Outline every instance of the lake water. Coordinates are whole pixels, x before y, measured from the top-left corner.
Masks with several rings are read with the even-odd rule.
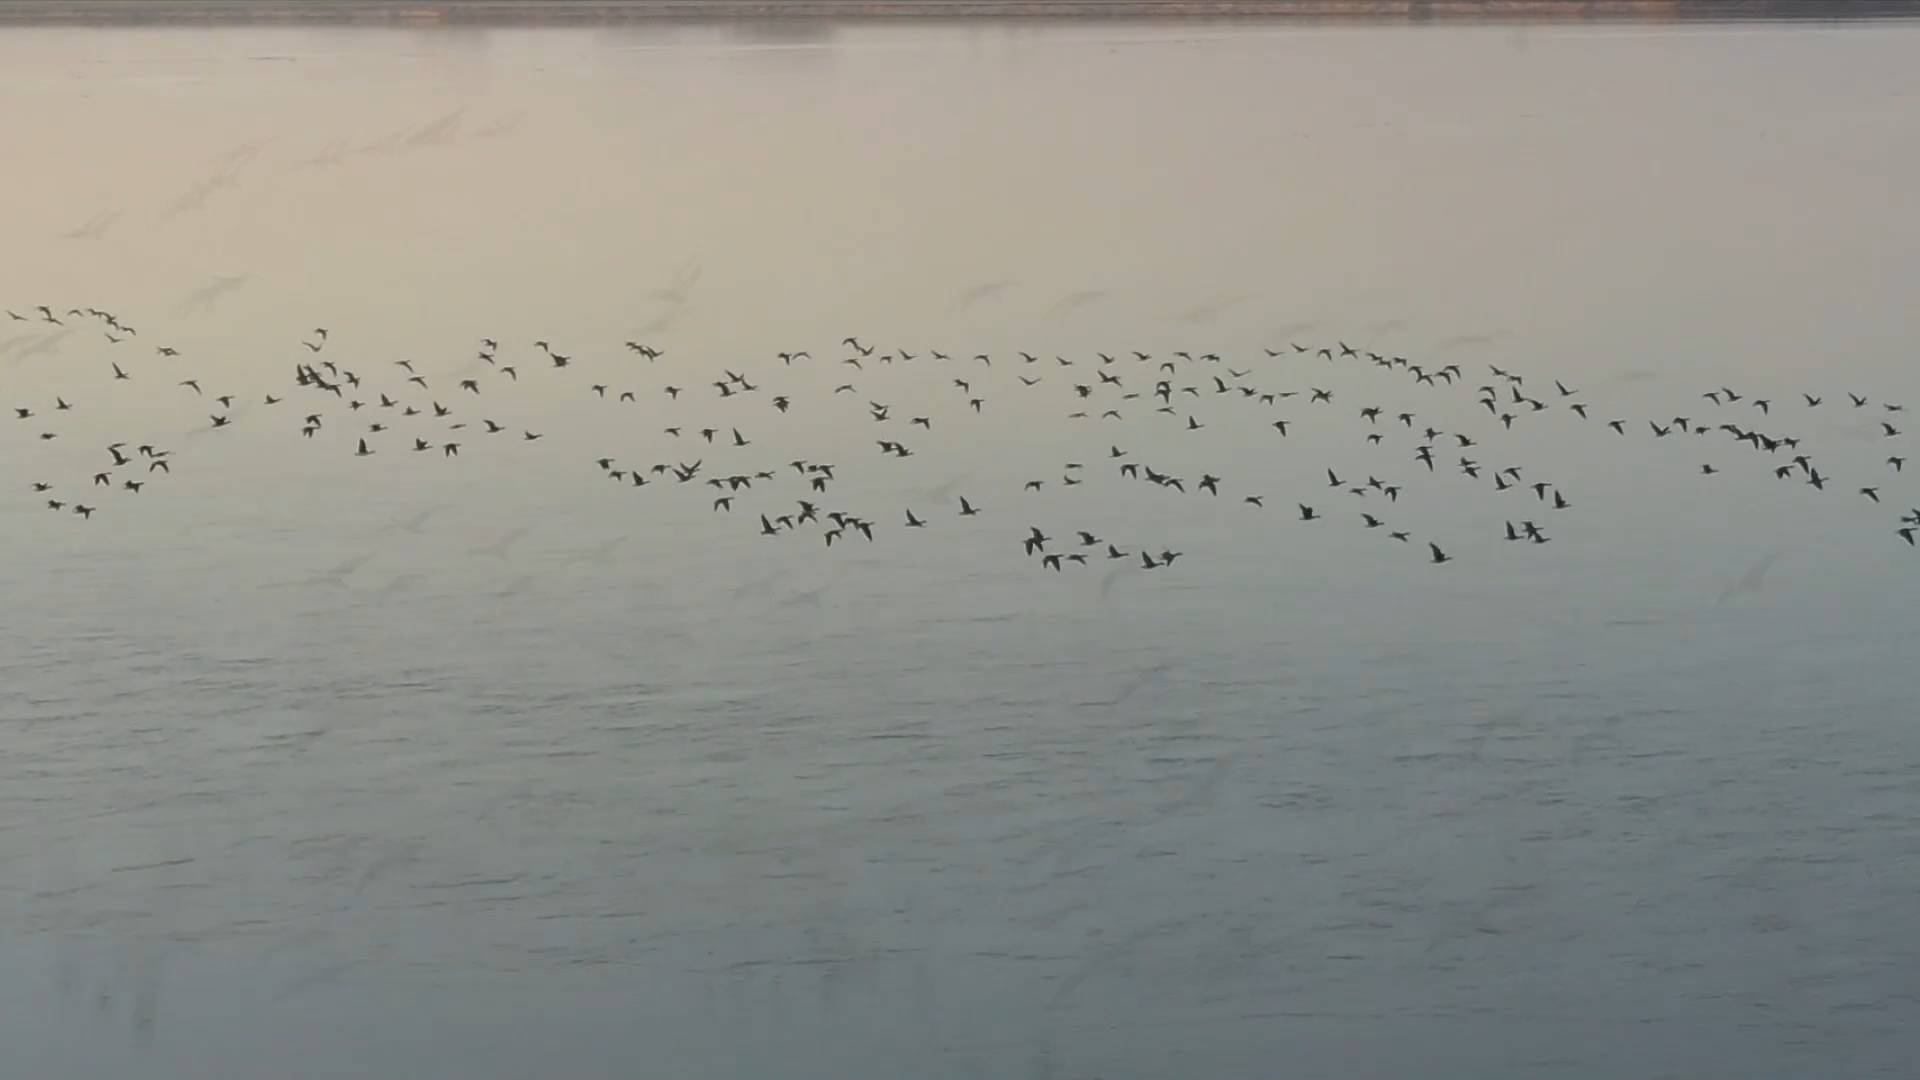
[[[1488,26],[985,22],[520,29],[14,29],[0,32],[0,306],[1,425],[0,1072],[18,1077],[1704,1077],[1906,1076],[1920,1057],[1920,555],[1894,531],[1920,497],[1920,463],[1895,473],[1920,412],[1920,25]],[[818,522],[760,528],[804,499],[875,523],[827,548]],[[1032,526],[1091,561],[1048,570],[1021,546]],[[704,478],[765,471],[726,513]],[[1718,424],[1802,441],[1772,453],[1736,441]],[[1183,479],[1185,493],[1119,474],[1129,462]],[[1527,519],[1552,542],[1505,541]],[[703,461],[692,482],[650,468]],[[1148,572],[1137,551],[1185,553]]]

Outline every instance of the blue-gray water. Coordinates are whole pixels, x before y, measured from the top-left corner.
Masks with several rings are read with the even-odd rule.
[[[973,23],[580,30],[10,30],[0,34],[0,307],[0,406],[0,516],[0,1074],[25,1077],[1768,1077],[1909,1075],[1920,1055],[1920,737],[1914,733],[1920,556],[1894,533],[1920,485],[1884,462],[1910,449],[1920,341],[1920,29],[1911,24],[1444,28]],[[772,473],[722,514],[699,483],[609,484],[595,458]],[[1184,556],[1150,573],[1129,558],[1049,571],[1020,550],[1029,526]],[[825,547],[815,525],[763,538],[756,519],[809,499],[873,519],[876,539]],[[1674,417],[1799,438],[1829,489],[1723,433],[1652,436]],[[355,458],[378,391],[456,413],[401,421]],[[361,414],[291,376],[323,359],[364,375]],[[110,462],[113,441],[172,450],[172,473]],[[1464,377],[1435,387],[1365,361],[1365,349]],[[1325,469],[1404,487],[1399,501],[1329,489]],[[1182,476],[1186,495],[1118,475],[1120,460]],[[813,496],[790,459],[838,465],[828,493]],[[464,443],[459,458],[408,452],[415,431]],[[1518,414],[1511,432],[1474,401],[1485,382]],[[1502,522],[1532,518],[1552,543],[1506,543]],[[1412,458],[1427,425],[1442,430],[1431,475]],[[1346,339],[1360,358],[1295,354]],[[1536,412],[1487,366],[1523,376]],[[726,369],[760,388],[722,400]],[[847,334],[877,349],[854,369]]]

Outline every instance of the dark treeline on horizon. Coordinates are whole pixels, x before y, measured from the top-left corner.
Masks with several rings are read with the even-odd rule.
[[[1920,17],[1920,0],[0,0],[0,23],[71,22],[98,24],[225,21],[308,22],[393,20],[411,23],[550,21],[590,22],[656,18],[804,18],[913,16],[1198,17],[1381,19],[1432,21],[1487,19],[1712,21],[1717,20],[1824,21]]]

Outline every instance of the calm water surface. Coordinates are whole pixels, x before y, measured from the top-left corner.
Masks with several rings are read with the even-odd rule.
[[[0,35],[0,306],[0,404],[36,414],[1,428],[0,1073],[24,1077],[1769,1077],[1910,1075],[1920,1055],[1919,557],[1893,534],[1920,481],[1883,463],[1917,441],[1883,434],[1884,403],[1920,403],[1920,29],[1912,25],[1454,28],[972,23],[578,30],[10,30]],[[322,325],[328,357],[398,395],[404,357],[463,418],[496,417],[512,431],[449,459],[393,439],[356,461],[356,417],[290,379]],[[873,544],[758,537],[755,516],[807,497],[791,458],[840,465],[827,501],[878,522]],[[1186,554],[1171,570],[1042,569],[1019,546],[1029,526]],[[699,485],[612,486],[595,461],[777,472],[724,515]],[[1719,433],[1653,438],[1673,416],[1798,436],[1833,482],[1820,493]],[[1102,350],[1136,393],[1159,377],[1130,353],[1223,355],[1176,367],[1175,418],[1109,387],[1076,398]],[[140,495],[88,485],[116,440],[175,451]],[[1288,349],[1340,340],[1467,376],[1456,388]],[[1473,400],[1494,363],[1552,407],[1504,429]],[[1460,452],[1568,493],[1568,511],[1458,475]],[[1479,442],[1422,469],[1398,412]],[[38,323],[39,305],[111,309],[139,335],[116,345],[87,317]],[[1185,477],[1188,496],[1118,477],[1108,448]],[[1324,469],[1404,486],[1397,504],[1328,490]],[[915,361],[843,366],[847,334]],[[1552,544],[1504,543],[1503,519],[1541,520]],[[1213,388],[1229,382],[1304,395],[1267,405]],[[33,480],[100,512],[48,514]],[[517,383],[475,358],[483,336],[522,371]],[[1360,526],[1362,508],[1415,535],[1404,547]],[[327,429],[302,440],[297,413],[326,406]],[[912,459],[881,458],[873,438],[911,442]],[[762,389],[722,401],[725,369]],[[576,358],[556,372],[534,339]]]

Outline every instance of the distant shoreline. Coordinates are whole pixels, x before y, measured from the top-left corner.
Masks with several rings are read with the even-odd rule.
[[[1920,0],[1459,0],[417,0],[0,0],[0,25],[114,25],[230,23],[400,25],[533,24],[585,24],[650,20],[971,18],[990,17],[1093,18],[1286,18],[1334,20],[1537,20],[1702,21],[1740,19],[1855,19],[1920,17]]]

